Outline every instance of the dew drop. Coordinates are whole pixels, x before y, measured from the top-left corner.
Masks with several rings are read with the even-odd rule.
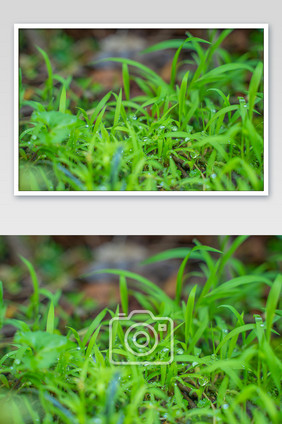
[[[174,132],[175,132],[179,129],[175,126],[174,126],[170,129]]]
[[[222,405],[223,410],[224,409],[228,409],[229,408],[229,404],[227,403],[226,403]]]
[[[202,377],[204,378],[200,378],[199,381],[199,385],[201,386],[205,386],[208,382],[209,381],[208,378]]]
[[[194,367],[198,365],[198,362],[193,362],[192,365],[192,367]]]

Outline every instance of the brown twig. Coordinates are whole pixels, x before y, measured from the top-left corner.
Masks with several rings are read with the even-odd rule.
[[[197,398],[197,396],[193,391],[192,389],[184,385],[178,381],[176,381],[177,385],[181,391],[184,398],[188,401],[188,405],[190,409],[195,408],[196,408],[196,404],[194,402],[190,397]]]
[[[188,175],[186,171],[184,170],[180,164],[176,163],[177,168],[181,171],[184,177],[188,177]]]

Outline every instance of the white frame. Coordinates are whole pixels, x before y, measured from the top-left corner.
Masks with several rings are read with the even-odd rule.
[[[269,107],[268,90],[269,84],[268,80],[269,70],[268,35],[269,29],[268,24],[193,24],[188,23],[182,24],[127,24],[129,23],[122,24],[118,23],[114,24],[35,24],[14,24],[14,195],[17,196],[157,196],[205,196],[268,196],[269,192],[269,183],[268,179],[269,173],[268,167],[269,159],[269,131],[268,127],[269,121]],[[18,103],[19,97],[18,88],[19,54],[18,36],[19,30],[27,28],[45,28],[43,29],[64,28],[95,29],[119,29],[126,28],[130,29],[141,28],[151,29],[180,28],[190,29],[205,28],[209,29],[214,28],[223,29],[227,28],[242,29],[264,29],[264,191],[163,191],[19,191],[19,172],[18,143],[19,133],[18,128],[19,116]]]

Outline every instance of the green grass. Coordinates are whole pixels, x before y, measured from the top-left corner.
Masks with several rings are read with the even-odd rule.
[[[36,87],[32,96],[26,101],[26,91],[29,87],[22,83],[22,73],[20,72],[19,98],[20,102],[19,175],[19,190],[38,191],[263,191],[264,185],[263,92],[262,31],[257,30],[258,46],[243,55],[233,54],[221,47],[221,43],[230,36],[231,30],[211,30],[206,40],[187,35],[186,40],[166,40],[142,52],[152,54],[157,50],[176,49],[172,63],[170,81],[165,81],[154,71],[140,62],[123,58],[109,58],[105,60],[115,62],[121,66],[123,86],[98,97],[90,106],[85,99],[78,98],[72,87],[72,75],[64,76],[54,73],[49,55],[39,47],[37,60],[45,63],[48,75],[44,86]],[[23,106],[32,107],[33,113],[27,117],[22,115]],[[132,87],[138,87],[142,94],[132,97]],[[180,59],[183,52],[190,52],[191,60]]]
[[[11,305],[0,293],[0,325],[15,327],[16,332],[12,340],[2,339],[0,343],[2,353],[0,361],[0,400],[1,412],[0,423],[30,423],[161,424],[216,423],[237,424],[280,423],[279,403],[281,374],[279,324],[280,313],[279,304],[282,276],[270,263],[247,266],[232,256],[236,249],[245,241],[246,237],[238,237],[232,242],[227,238],[222,239],[219,250],[201,245],[196,239],[194,248],[183,248],[166,251],[146,261],[155,263],[174,258],[182,258],[177,278],[175,297],[171,298],[159,287],[146,278],[125,270],[102,270],[98,272],[116,274],[120,280],[120,305],[96,311],[91,321],[79,323],[73,315],[67,316],[59,293],[52,294],[47,288],[37,284],[34,269],[28,261],[24,260],[33,282],[34,294],[29,301],[22,304],[14,318],[6,318],[7,311]],[[145,360],[151,364],[133,365],[114,365],[110,362],[109,341],[109,321],[121,311],[130,313],[132,300],[140,305],[139,309],[150,310],[155,317],[170,317],[174,324],[173,346],[175,358],[170,365],[156,365],[152,362],[169,360],[170,339],[167,334],[160,338],[157,347]],[[134,359],[124,345],[125,329],[120,323],[113,327],[114,354],[126,362]],[[200,263],[200,271],[191,273],[189,264],[190,258]],[[194,286],[189,282],[192,276],[200,281]],[[157,330],[156,321],[149,321]]]

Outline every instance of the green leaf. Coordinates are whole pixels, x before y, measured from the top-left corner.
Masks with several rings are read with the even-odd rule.
[[[259,62],[255,69],[250,82],[249,89],[249,116],[250,120],[252,120],[253,114],[253,110],[257,93],[262,76],[263,72],[263,63]]]
[[[159,75],[144,65],[136,61],[130,59],[122,58],[116,58],[110,57],[112,58],[108,58],[100,60],[99,62],[110,61],[117,62],[135,67],[141,71],[142,71],[142,73],[146,75],[148,79],[149,79],[160,86],[168,90],[168,86]]]
[[[176,290],[175,301],[178,305],[179,304],[181,297],[183,281],[183,277],[186,264],[190,257],[191,253],[193,249],[186,255],[186,256],[182,262],[180,267],[178,271],[177,277]]]
[[[60,98],[59,109],[60,112],[65,113],[66,111],[66,88],[64,84],[63,84]]]
[[[174,48],[178,49],[183,43],[183,39],[174,39],[170,40],[166,40],[149,47],[141,51],[139,54],[144,54],[151,53],[156,51],[160,51],[166,49]],[[203,43],[210,44],[210,42],[206,40],[196,37],[189,37],[185,40],[183,48],[186,49],[194,49],[194,45],[191,42],[191,40]]]
[[[182,121],[182,117],[185,115],[186,107],[185,102],[186,104],[187,85],[188,83],[189,71],[187,71],[182,80],[179,93],[179,118],[180,122]]]
[[[96,340],[101,328],[101,324],[95,331],[92,336],[87,347],[86,354],[85,353],[86,358],[89,358],[92,354],[94,345],[96,342]]]
[[[35,270],[33,266],[28,260],[21,256],[19,257],[22,261],[27,267],[29,271],[31,278],[33,286],[33,294],[31,298],[31,302],[34,310],[34,315],[36,319],[38,314],[39,308],[39,284]]]
[[[54,321],[55,317],[54,304],[52,300],[51,300],[47,317],[46,331],[51,334],[54,333]]]
[[[110,92],[105,95],[95,107],[95,109],[93,113],[90,118],[90,124],[92,125],[98,115],[100,111],[104,108],[104,112],[105,110],[105,108],[104,107],[110,98],[112,94],[111,90]]]
[[[234,110],[238,110],[239,106],[240,105],[232,105],[223,108],[213,115],[212,117],[207,124],[205,128],[207,130],[208,127],[217,119],[222,115],[225,116],[226,113]]]
[[[130,98],[130,84],[129,75],[128,66],[125,62],[124,64],[123,62],[122,67],[123,83],[124,87],[124,91],[126,99],[127,100],[131,99]]]
[[[191,250],[191,248],[177,248],[173,249],[170,249],[155,255],[141,262],[142,265],[159,262],[161,261],[165,261],[169,259],[178,258],[184,258]]]
[[[193,312],[195,300],[196,293],[197,287],[197,283],[192,289],[189,295],[185,311],[185,342],[187,346],[190,334],[192,334],[192,326]]]
[[[92,273],[86,275],[89,276],[95,274],[107,273],[126,277],[141,282],[143,285],[143,290],[145,290],[157,299],[164,302],[168,305],[173,305],[173,301],[157,286],[149,280],[148,279],[137,274],[129,271],[124,270],[112,269],[103,269],[101,270],[92,272]]]
[[[52,99],[53,87],[53,75],[52,66],[49,58],[46,52],[38,46],[36,46],[36,47],[43,57],[46,65],[48,76],[48,78],[46,82],[46,86],[49,96],[49,101],[51,104]]]
[[[255,328],[255,324],[245,324],[245,325],[238,327],[234,329],[226,335],[223,339],[219,344],[216,349],[215,353],[217,353],[225,344],[225,343],[235,335],[251,330]]]
[[[280,273],[276,278],[273,284],[269,293],[266,305],[266,338],[269,342],[270,341],[271,331],[276,308],[279,300],[280,299],[280,295],[282,284],[282,276]]]
[[[209,298],[215,299],[229,296],[232,291],[238,288],[243,285],[255,283],[264,283],[271,286],[271,283],[269,279],[265,277],[258,275],[259,276],[253,275],[245,275],[243,276],[237,277],[226,282],[222,284],[218,287],[213,290],[205,296],[206,299]]]
[[[47,332],[40,331],[28,332],[17,332],[15,336],[15,342],[30,349],[27,349],[22,359],[26,367],[30,370],[35,371],[39,369],[47,369],[56,362],[60,353],[76,346],[65,337],[57,334],[51,334]]]
[[[107,312],[107,309],[104,309],[97,315],[89,327],[82,341],[82,344],[84,348],[88,342],[89,341],[92,334],[98,326],[105,316]]]
[[[122,98],[122,89],[120,89],[119,95],[116,104],[116,106],[114,118],[114,124],[112,125],[116,126],[118,123],[120,116],[121,112]]]
[[[122,307],[123,313],[126,313],[124,314],[128,315],[128,293],[126,279],[124,276],[121,276],[120,279],[120,295]]]
[[[195,85],[203,85],[213,81],[218,77],[219,77],[227,72],[230,72],[240,70],[247,70],[251,72],[253,71],[253,68],[245,63],[228,63],[217,67],[206,73],[203,77],[199,78],[196,82]]]

